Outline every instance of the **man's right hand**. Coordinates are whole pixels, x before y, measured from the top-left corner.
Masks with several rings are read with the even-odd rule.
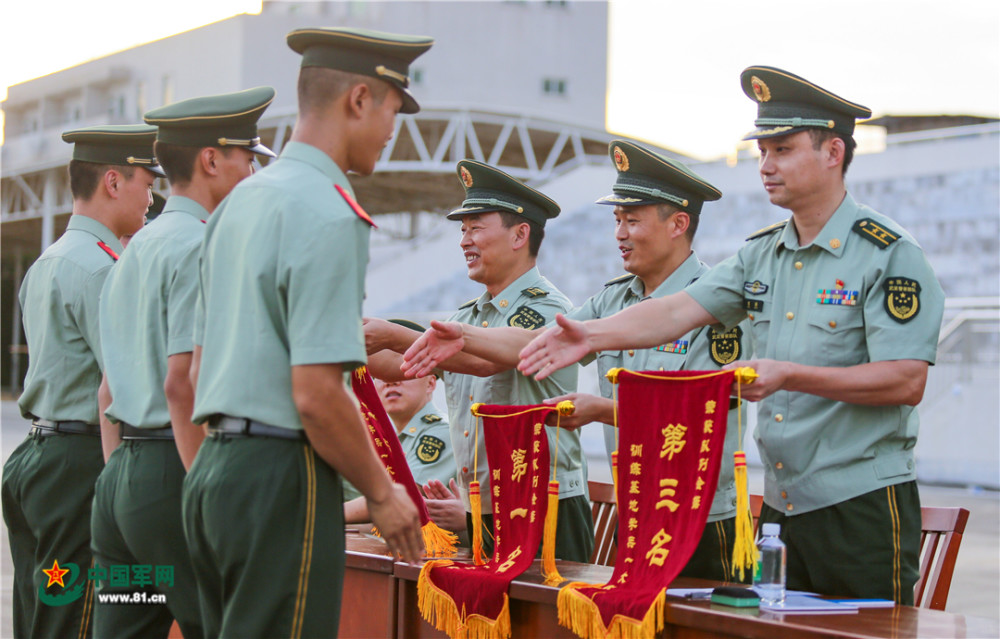
[[[466,530],[466,512],[460,498],[455,480],[450,479],[450,491],[440,480],[432,479],[422,488],[426,497],[425,503],[431,518],[438,526],[456,533]]]
[[[389,550],[409,563],[419,563],[426,553],[422,535],[419,512],[403,485],[393,483],[391,489],[386,498],[378,502],[370,498],[368,500],[368,509],[373,523],[378,529]]]
[[[589,334],[584,323],[568,319],[563,314],[556,314],[556,323],[530,342],[520,353],[521,361],[517,368],[525,375],[535,375],[536,380],[541,380],[561,369],[577,362],[590,352],[588,340]]]
[[[427,331],[407,349],[403,356],[403,362],[401,369],[407,377],[419,377],[431,374],[439,364],[461,351],[464,346],[463,324],[459,322],[442,322],[434,320]]]
[[[605,398],[583,393],[572,393],[544,400],[544,404],[555,405],[562,401],[572,401],[575,410],[571,416],[559,416],[554,412],[549,414],[546,419],[546,425],[556,427],[558,419],[558,426],[568,430],[575,430],[589,423],[600,422],[612,424],[614,420],[613,402]]]

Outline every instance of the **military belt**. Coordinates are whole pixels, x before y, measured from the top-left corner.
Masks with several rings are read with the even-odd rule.
[[[58,434],[77,434],[100,437],[101,433],[99,425],[88,424],[82,421],[53,421],[42,419],[36,419],[32,421],[32,428],[31,432],[37,434],[42,437],[52,436]]]
[[[119,431],[122,440],[174,440],[174,433],[171,425],[154,428],[139,428],[123,422],[119,422]]]
[[[308,441],[304,431],[277,427],[248,419],[223,416],[209,426],[209,434],[220,434],[230,437],[261,437],[300,441]]]

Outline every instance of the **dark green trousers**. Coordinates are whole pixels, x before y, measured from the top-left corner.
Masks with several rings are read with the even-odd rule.
[[[184,527],[197,578],[206,637],[240,638],[303,637],[329,638],[337,636],[345,557],[341,479],[305,442],[256,437],[238,438],[216,434],[206,438],[184,483],[183,506]]]
[[[116,565],[151,566],[153,581],[151,585],[131,584],[125,587],[111,587],[109,581],[102,581],[97,588],[94,622],[95,638],[166,638],[175,617],[186,639],[203,638],[197,586],[183,531],[181,511],[181,495],[185,472],[173,440],[125,440],[113,453],[96,483],[91,525],[91,543],[96,565],[107,572]],[[129,605],[100,602],[100,595],[121,592],[162,593],[166,598],[166,604]],[[156,566],[171,567],[173,579],[157,582],[155,576]]]
[[[18,638],[52,638],[57,639],[90,637],[93,589],[87,578],[91,565],[90,520],[95,481],[104,465],[100,437],[72,434],[57,434],[45,437],[30,433],[4,464],[2,486],[2,510],[8,532],[14,568],[13,604],[13,635]],[[55,584],[48,586],[49,577],[41,570],[52,569],[56,560],[62,568],[72,570],[63,577],[64,587]]]
[[[902,605],[913,605],[913,589],[919,574],[919,546],[921,530],[921,512],[918,489],[915,480],[870,492],[846,501],[801,515],[787,516],[764,504],[759,523],[781,523],[781,538],[787,546],[787,588],[843,597],[891,599]]]
[[[557,519],[555,558],[582,563],[589,563],[594,547],[594,534],[593,517],[588,499],[584,495],[559,500],[559,508]],[[484,512],[483,517],[483,549],[488,558],[492,555],[494,550],[493,531],[493,516]],[[472,526],[471,513],[466,514],[468,534],[471,543],[472,535]],[[538,554],[540,558],[542,550],[540,543]]]
[[[735,577],[732,573],[732,557],[735,538],[735,516],[727,519],[707,523],[694,553],[678,576],[742,583],[750,583],[752,576],[752,571],[748,569],[744,572],[744,579],[740,581],[738,573]]]

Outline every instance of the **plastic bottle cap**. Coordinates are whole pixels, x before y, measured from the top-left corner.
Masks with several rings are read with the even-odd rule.
[[[765,536],[779,536],[781,527],[780,523],[764,523],[762,527],[762,534]]]

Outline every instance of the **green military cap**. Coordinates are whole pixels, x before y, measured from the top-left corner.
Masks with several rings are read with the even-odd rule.
[[[162,213],[166,202],[166,198],[153,190],[152,195],[152,203],[149,207],[145,216],[145,224],[149,224],[151,222]]]
[[[391,84],[401,91],[403,98],[402,113],[417,113],[420,107],[409,89],[409,65],[434,44],[434,39],[424,36],[414,36],[342,27],[315,27],[294,30],[287,35],[287,43],[293,50],[302,55],[301,67],[323,67],[378,78]]]
[[[272,87],[262,86],[233,93],[205,96],[183,100],[148,111],[144,116],[145,122],[158,126],[157,140],[164,143],[197,147],[223,147],[232,146],[243,147],[255,153],[275,158],[274,153],[260,142],[256,123],[274,98],[275,91]]]
[[[854,133],[856,119],[871,117],[871,109],[842,98],[794,74],[777,68],[764,66],[750,66],[741,73],[741,87],[747,96],[758,103],[758,116],[754,123],[757,129],[744,136],[744,140],[765,138],[789,134],[812,128],[823,129],[850,136]]]
[[[153,151],[153,143],[156,137],[156,127],[145,125],[102,125],[71,130],[63,133],[61,138],[66,142],[74,144],[73,160],[108,165],[139,166],[149,170],[158,176],[165,178],[165,174],[155,158]]]
[[[632,206],[660,203],[667,203],[693,214],[700,213],[703,203],[720,199],[723,193],[679,162],[672,160],[629,141],[615,140],[609,144],[609,153],[618,171],[617,180],[613,187],[613,194],[597,200],[597,204]]]
[[[461,207],[449,213],[446,218],[458,221],[463,215],[504,211],[522,216],[544,228],[547,219],[556,217],[560,211],[558,204],[540,192],[526,185],[500,170],[482,163],[467,159],[457,162],[457,172],[466,192],[466,197]]]

